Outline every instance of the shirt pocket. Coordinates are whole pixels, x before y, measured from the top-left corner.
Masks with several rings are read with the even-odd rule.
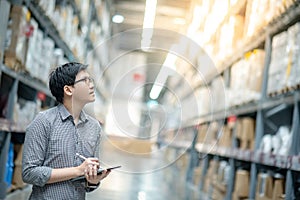
[[[97,156],[93,154],[95,153],[94,152],[96,147],[97,142],[97,138],[93,139],[95,140],[91,139],[85,139],[84,141],[84,139],[81,141],[82,145],[83,152],[87,153],[92,156]]]
[[[74,153],[74,139],[63,137],[60,135],[52,135],[50,139],[49,138],[48,154],[49,164],[53,167],[66,167],[70,166],[71,163],[69,163],[70,159]]]

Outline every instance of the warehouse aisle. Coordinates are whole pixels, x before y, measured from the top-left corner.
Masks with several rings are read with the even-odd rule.
[[[132,153],[111,145],[103,144],[102,142],[101,156],[102,160],[107,163],[107,166],[117,164],[121,164],[123,168],[112,171],[108,178],[103,181],[100,188],[93,192],[87,194],[87,200],[135,200],[133,199],[142,200],[163,200],[167,199],[182,200],[201,200],[207,199],[199,193],[197,189],[186,182],[185,177],[186,171],[181,169],[176,162],[182,162],[182,159],[178,159],[172,163],[166,163],[166,151],[171,150],[167,148],[159,150],[153,150],[157,153],[149,154],[144,154],[144,155]],[[28,199],[28,195],[30,191],[30,186],[22,190],[13,193],[15,194],[7,196],[7,200],[23,200]]]
[[[136,149],[136,153],[127,151],[120,146],[116,146],[107,144],[103,144],[102,152],[101,156],[104,161],[111,162],[110,166],[121,164],[122,168],[111,173],[107,179],[103,181],[101,188],[94,192],[87,195],[88,200],[134,200],[134,199],[141,200],[163,200],[167,199],[182,200],[205,199],[204,197],[200,197],[200,193],[196,189],[186,182],[185,177],[186,171],[181,169],[175,163],[167,163],[165,154],[168,149],[164,149],[160,150],[154,149],[152,154],[141,154],[137,153],[140,149]]]

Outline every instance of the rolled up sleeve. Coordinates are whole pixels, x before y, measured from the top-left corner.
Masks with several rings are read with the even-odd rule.
[[[46,123],[48,123],[44,115],[39,113],[37,116],[27,128],[25,137],[23,153],[22,164],[22,178],[24,182],[35,185],[39,186],[43,186],[47,183],[51,176],[52,168],[43,165],[45,158],[47,150],[48,144],[48,139],[47,134],[50,126]]]

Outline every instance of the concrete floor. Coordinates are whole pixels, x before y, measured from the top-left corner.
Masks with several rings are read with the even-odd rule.
[[[170,157],[176,158],[174,159],[166,158],[166,151],[171,151],[167,149],[154,149],[150,154],[142,154],[129,152],[107,144],[102,147],[102,151],[101,159],[104,166],[122,165],[122,169],[115,170],[101,183],[101,187],[95,191],[87,194],[86,200],[158,200],[164,200],[168,199],[179,200],[207,199],[203,195],[199,193],[197,189],[186,182],[185,177],[186,171],[181,169],[177,163],[181,161],[174,154]],[[7,200],[23,200],[27,199],[31,189],[30,185],[22,190],[19,190],[7,195]]]

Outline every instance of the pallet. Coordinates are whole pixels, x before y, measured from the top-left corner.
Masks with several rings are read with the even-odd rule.
[[[295,91],[300,90],[300,84],[297,84],[293,86],[287,86],[277,91],[274,91],[268,94],[269,97],[274,97],[278,96],[291,92]]]

